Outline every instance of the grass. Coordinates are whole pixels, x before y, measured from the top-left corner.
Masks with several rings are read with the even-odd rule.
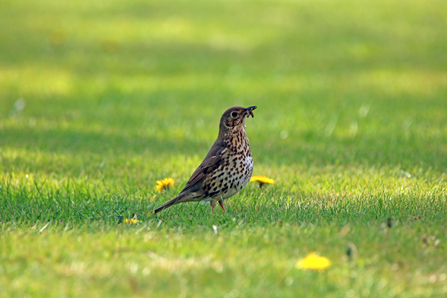
[[[447,138],[447,58],[446,2],[438,1],[353,1],[195,1],[80,1],[70,2],[18,0],[0,2],[0,240],[0,297],[138,297],[142,296],[173,297],[443,297],[446,293]],[[222,112],[233,105],[258,105],[254,118],[246,121],[255,163],[255,174],[274,178],[277,184],[260,187],[253,183],[227,202],[227,214],[211,215],[209,206],[192,203],[175,206],[154,217],[149,212],[178,193],[214,141]],[[331,266],[322,272],[296,269],[296,263],[313,251],[331,260]],[[158,179],[173,177],[176,186],[160,194],[153,189]],[[137,215],[139,223],[131,225],[119,221]]]

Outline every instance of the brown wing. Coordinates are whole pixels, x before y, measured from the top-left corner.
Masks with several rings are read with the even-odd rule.
[[[209,173],[213,171],[218,168],[221,162],[224,149],[225,149],[224,142],[218,139],[215,142],[204,159],[200,165],[195,171],[190,178],[183,191],[193,186],[198,183]]]

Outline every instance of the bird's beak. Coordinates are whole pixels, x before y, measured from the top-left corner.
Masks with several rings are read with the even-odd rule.
[[[251,114],[252,118],[254,117],[253,110],[254,110],[258,107],[256,106],[249,106],[251,107],[247,107],[245,110],[245,113],[247,117],[248,118]]]

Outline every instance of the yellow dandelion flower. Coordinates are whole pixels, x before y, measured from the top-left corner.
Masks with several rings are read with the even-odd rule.
[[[135,224],[139,222],[139,220],[135,218],[128,218],[124,219],[123,223],[131,224]]]
[[[305,258],[297,262],[296,267],[302,269],[308,269],[321,270],[326,268],[330,266],[331,263],[329,259],[325,258],[326,257],[318,256],[315,252],[311,252],[313,253],[308,254]]]
[[[253,176],[252,178],[251,176],[250,182],[258,182],[260,187],[261,187],[265,184],[274,184],[274,180],[270,178],[263,176]]]
[[[173,187],[174,183],[174,180],[171,178],[167,178],[160,180],[156,181],[157,185],[155,186],[155,190],[159,191],[160,192],[166,188],[169,187]]]

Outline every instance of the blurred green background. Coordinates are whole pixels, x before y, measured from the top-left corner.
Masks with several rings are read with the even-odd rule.
[[[112,174],[98,167],[103,161],[140,156],[170,160],[174,155],[195,156],[200,160],[216,136],[219,118],[223,111],[233,105],[257,105],[256,118],[247,124],[256,162],[269,165],[312,164],[403,166],[407,170],[417,167],[445,172],[447,161],[445,157],[447,68],[446,4],[442,1],[373,1],[194,1],[94,1],[4,1],[1,5],[0,61],[2,169],[8,172],[38,172],[45,168],[65,176]],[[20,158],[15,155],[18,150],[24,152]]]
[[[251,297],[425,297],[446,294],[445,248],[438,243],[446,242],[447,142],[447,2],[434,0],[380,0],[376,1],[338,0],[120,1],[2,0],[0,6],[0,241],[0,287],[7,289],[0,297],[139,296],[150,294],[162,296]],[[255,164],[254,174],[272,177],[277,183],[262,189],[252,184],[228,202],[228,215],[211,216],[207,205],[182,204],[154,218],[148,212],[180,191],[217,136],[219,119],[227,107],[258,105],[254,118],[246,121]],[[294,267],[297,260],[311,250],[328,256],[334,264],[327,272],[303,272]],[[167,177],[176,179],[175,188],[160,194],[154,190],[155,181]],[[135,213],[142,223],[128,227],[116,223],[117,215],[131,216]],[[358,246],[358,258],[350,262],[345,256],[347,240]],[[385,224],[387,216],[394,218],[391,235]],[[217,238],[212,227],[219,226]]]

